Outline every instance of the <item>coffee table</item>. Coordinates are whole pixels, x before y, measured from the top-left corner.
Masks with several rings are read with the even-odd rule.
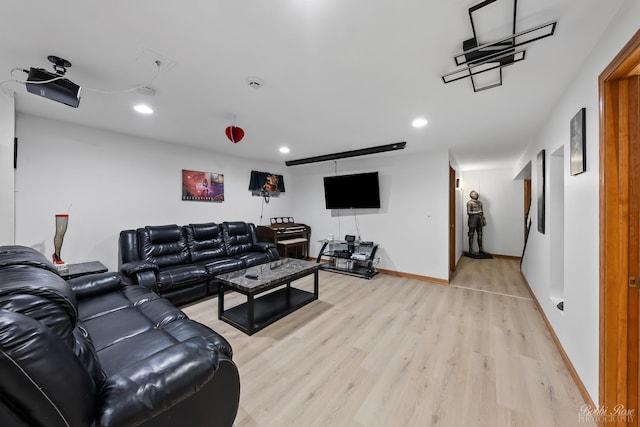
[[[292,258],[286,258],[280,260],[216,276],[219,283],[218,312],[218,318],[241,330],[248,335],[252,335],[258,331],[307,304],[318,299],[318,263]],[[224,308],[224,301],[225,291],[233,291],[246,295],[247,302],[228,309]],[[312,274],[314,275],[314,293],[292,287],[290,282]],[[284,287],[265,294],[265,292],[281,286]],[[264,293],[260,298],[255,296]]]

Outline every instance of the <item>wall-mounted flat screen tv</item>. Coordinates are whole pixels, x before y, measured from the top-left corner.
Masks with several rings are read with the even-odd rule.
[[[325,201],[326,209],[376,208],[380,208],[380,202],[378,172],[370,172],[357,174],[333,176],[324,177],[324,183]]]

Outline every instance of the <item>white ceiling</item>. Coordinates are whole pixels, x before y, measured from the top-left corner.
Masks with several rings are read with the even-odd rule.
[[[467,9],[481,1],[460,0],[242,0],[128,1],[62,0],[45,2],[3,0],[3,21],[0,42],[0,80],[26,77],[22,72],[9,73],[14,68],[40,67],[52,71],[47,55],[57,55],[73,62],[66,77],[84,87],[80,106],[76,109],[27,93],[23,85],[5,82],[3,90],[15,90],[17,111],[159,140],[208,148],[237,156],[278,162],[407,140],[406,152],[417,153],[448,146],[464,170],[484,165],[512,165],[536,132],[624,0],[519,0],[518,5],[518,31],[557,19],[556,34],[527,46],[527,59],[504,69],[503,86],[474,94],[468,79],[444,85],[440,76],[455,69],[453,56],[462,50],[462,41],[472,36]],[[163,61],[158,77],[149,85],[158,92],[152,97],[135,92],[106,94],[89,89],[114,90],[135,87],[155,75],[154,59]],[[236,145],[227,140],[223,130],[234,122],[245,130],[246,137]],[[141,116],[131,108],[142,101],[155,109],[153,116]],[[413,118],[424,116],[430,124],[421,130],[410,127]],[[261,89],[252,89],[245,81],[251,75],[265,80]],[[282,144],[292,148],[288,156],[277,152]],[[502,31],[505,22],[494,22],[495,31]]]

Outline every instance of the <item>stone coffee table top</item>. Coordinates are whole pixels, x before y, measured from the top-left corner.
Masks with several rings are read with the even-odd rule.
[[[271,287],[275,284],[282,284],[295,279],[302,273],[311,274],[309,273],[319,268],[319,263],[292,258],[285,258],[280,260],[255,266],[241,270],[216,276],[216,278],[228,286],[247,292],[257,292],[262,289]]]

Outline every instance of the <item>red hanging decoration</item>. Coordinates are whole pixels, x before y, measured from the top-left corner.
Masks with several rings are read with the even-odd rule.
[[[233,126],[229,126],[225,129],[225,133],[228,139],[234,143],[236,143],[240,142],[243,138],[245,134],[243,129],[232,125]]]

